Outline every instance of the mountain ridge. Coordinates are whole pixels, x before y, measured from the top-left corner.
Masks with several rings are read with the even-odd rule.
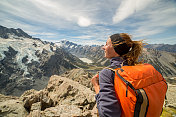
[[[143,47],[148,48],[152,48],[157,50],[171,52],[176,53],[176,44],[171,45],[169,44],[149,44]]]
[[[147,44],[143,47],[146,48],[150,48],[161,51],[171,52],[176,53],[176,44],[170,45],[172,44]],[[73,42],[66,40],[62,40],[58,42],[54,42],[56,43],[56,45],[63,47],[70,48],[74,47],[72,48],[76,48],[82,46],[83,48],[83,46],[87,47],[91,47],[104,46],[102,45],[83,45],[77,44]]]
[[[9,38],[10,35],[14,35],[20,37],[32,38],[33,37],[29,35],[21,29],[19,28],[16,29],[12,28],[7,28],[3,26],[0,25],[0,36],[1,38],[5,38],[5,39]]]

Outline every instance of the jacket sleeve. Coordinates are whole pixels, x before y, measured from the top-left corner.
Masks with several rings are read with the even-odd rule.
[[[114,85],[114,76],[111,70],[107,69],[103,69],[99,74],[99,81],[100,89],[99,93],[95,96],[97,104],[97,106],[99,114],[100,117],[120,117],[121,113],[120,105],[119,104],[115,94]]]

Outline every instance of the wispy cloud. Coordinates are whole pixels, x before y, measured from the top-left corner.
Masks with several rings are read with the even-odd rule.
[[[80,39],[90,39],[94,36],[90,35],[82,35],[80,36],[75,36],[74,38],[74,36],[71,38]]]
[[[140,13],[135,17],[138,17],[138,19],[145,19],[138,22],[136,22],[131,26],[136,27],[132,32],[137,36],[135,37],[147,37],[158,34],[159,35],[161,33],[165,33],[169,30],[173,30],[169,27],[176,27],[176,15],[172,15],[176,13],[176,8],[173,7],[173,4],[166,4],[162,2],[161,4],[160,2],[160,7],[157,8],[157,9],[150,7],[150,10],[146,10],[145,13]],[[158,5],[154,6],[157,7],[157,6]],[[146,15],[141,15],[144,14]]]
[[[73,23],[77,23],[79,26],[84,27],[89,26],[94,23],[93,22],[89,16],[89,12],[91,11],[87,9],[95,9],[90,6],[86,7],[85,8],[86,3],[84,2],[80,2],[80,4],[76,4],[78,3],[73,1],[60,1],[40,0],[31,0],[31,1],[36,7],[40,9],[48,15],[49,15],[51,19],[56,19],[56,21],[54,22],[56,25],[58,24],[57,19],[63,19],[63,21],[71,22]],[[69,2],[69,4],[67,3]],[[61,23],[63,23],[62,21]]]
[[[122,21],[132,15],[136,12],[140,11],[144,9],[149,5],[156,1],[157,0],[123,0],[120,5],[118,9],[116,11],[115,15],[113,17],[113,21],[114,23],[118,23]]]
[[[163,43],[162,44],[167,41],[167,44],[172,44],[170,45],[176,44],[176,35],[170,37],[156,38],[152,38],[144,41],[148,42],[147,43],[159,44]]]
[[[71,5],[75,5],[73,6],[75,7],[69,6],[69,4],[59,1],[59,2],[47,0],[35,0],[21,1],[20,2],[17,0],[18,1],[16,5],[18,6],[15,6],[13,2],[3,2],[1,3],[4,7],[6,10],[6,12],[15,16],[18,17],[31,21],[31,22],[40,23],[56,26],[69,26],[65,24],[69,23],[68,24],[76,22],[79,26],[88,26],[94,23],[92,21],[88,16],[90,14],[84,10],[84,3],[82,7],[81,5],[76,3]],[[9,9],[6,9],[7,8]]]

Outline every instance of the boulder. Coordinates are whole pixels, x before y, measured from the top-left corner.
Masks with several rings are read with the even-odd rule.
[[[176,85],[170,84],[168,82],[168,89],[166,95],[167,99],[166,102],[166,106],[173,108],[175,108],[176,110],[176,92],[175,94],[176,90]]]
[[[83,85],[89,88],[93,89],[93,87],[90,81],[92,80],[90,79],[94,76],[92,74],[87,71],[83,69],[78,68],[80,69],[75,69],[68,71],[67,71],[63,74],[61,76],[65,77],[74,81],[78,82]]]
[[[5,96],[0,94],[0,117],[25,117],[29,114],[28,113],[24,107],[23,104],[22,100],[21,102],[17,97],[7,96]]]

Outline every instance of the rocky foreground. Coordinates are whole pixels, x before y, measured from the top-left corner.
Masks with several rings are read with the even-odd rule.
[[[26,91],[19,97],[0,95],[0,117],[97,117],[97,113],[95,97],[95,92],[91,90],[93,88],[92,87],[90,83],[90,79],[92,76],[91,74],[87,72],[82,69],[73,69],[60,76],[56,75],[51,76],[47,86],[42,90],[38,91],[33,89]],[[176,110],[176,96],[175,92],[176,90],[176,86],[174,83],[168,85],[168,89],[167,96],[168,98],[166,107],[162,117],[175,116],[176,114],[176,113],[173,112]],[[170,79],[173,81],[175,78]],[[175,109],[172,112],[171,109]],[[167,79],[170,83],[169,79]]]
[[[97,116],[97,112],[95,104],[96,104],[95,99],[95,93],[89,88],[87,87],[92,87],[88,84],[90,84],[90,79],[91,75],[83,70],[84,69],[76,69],[69,72],[67,72],[61,76],[54,75],[50,77],[47,87],[42,90],[38,91],[33,89],[25,92],[19,97],[0,95],[0,116],[7,117],[60,117],[78,117],[82,116],[87,117]],[[77,80],[79,79],[82,78],[82,82],[73,81],[73,80]],[[85,86],[80,84],[85,84],[86,83],[89,85]],[[69,79],[71,74],[73,79]],[[67,77],[62,77],[65,76]]]

